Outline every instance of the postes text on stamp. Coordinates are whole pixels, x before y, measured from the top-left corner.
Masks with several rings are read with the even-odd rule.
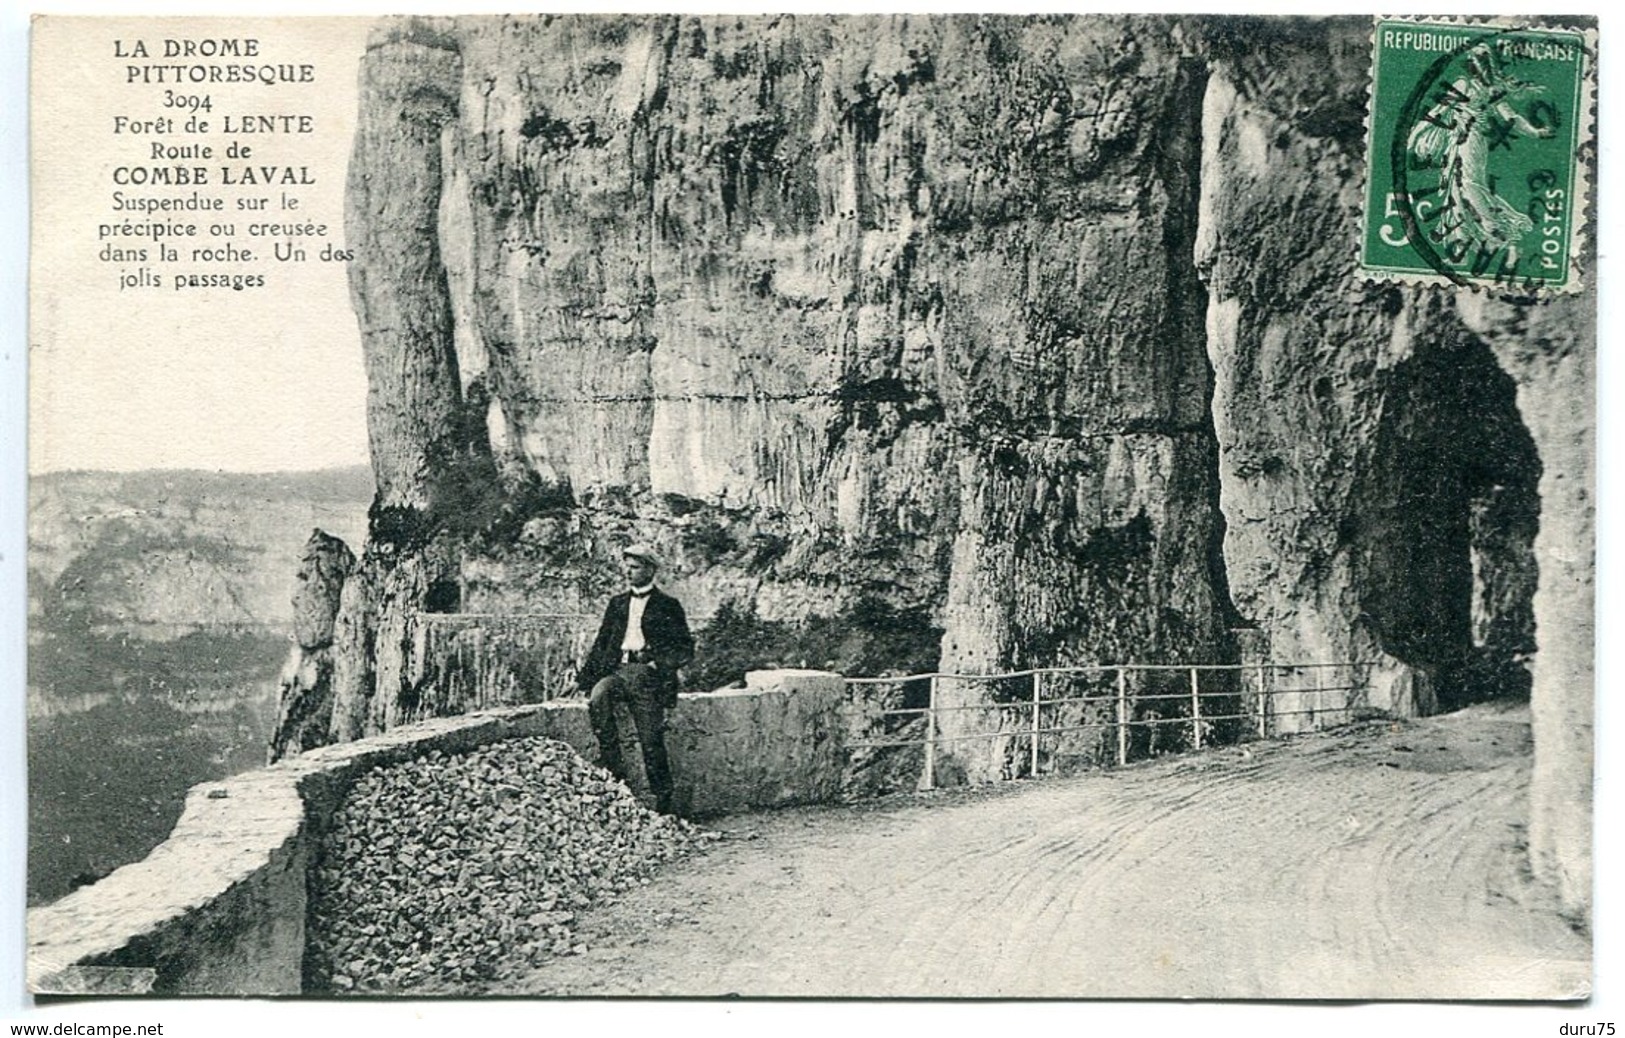
[[[1593,74],[1584,34],[1568,30],[1380,19],[1375,24],[1366,190],[1361,240],[1361,269],[1367,276],[1393,280],[1491,286],[1529,295],[1576,290],[1581,282],[1576,260],[1583,228],[1586,167],[1581,151],[1589,118],[1586,76]]]

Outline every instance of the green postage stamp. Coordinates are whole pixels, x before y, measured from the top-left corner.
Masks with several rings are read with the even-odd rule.
[[[1367,165],[1368,177],[1361,237],[1361,268],[1370,278],[1492,286],[1532,294],[1573,291],[1581,285],[1580,258],[1588,188],[1593,56],[1587,35],[1574,30],[1380,19],[1375,24]]]

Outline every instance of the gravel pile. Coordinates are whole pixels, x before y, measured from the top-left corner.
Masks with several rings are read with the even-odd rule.
[[[394,993],[410,989],[457,990],[514,973],[547,957],[583,952],[573,932],[575,913],[642,882],[659,865],[716,836],[681,820],[656,814],[640,804],[625,785],[604,770],[585,763],[567,744],[535,737],[505,741],[452,757],[436,751],[408,763],[374,770],[359,779],[338,811],[322,849],[311,905],[306,984],[309,991]]]

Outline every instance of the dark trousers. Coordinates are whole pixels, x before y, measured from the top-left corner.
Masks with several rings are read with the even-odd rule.
[[[671,811],[672,784],[668,757],[664,739],[667,690],[648,665],[632,663],[622,665],[616,674],[598,681],[592,690],[589,701],[589,717],[599,747],[601,764],[619,778],[626,778],[615,706],[618,702],[626,706],[633,720],[643,755],[646,776],[658,810],[665,814]]]

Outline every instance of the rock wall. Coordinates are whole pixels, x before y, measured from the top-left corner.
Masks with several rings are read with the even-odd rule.
[[[1210,379],[1199,333],[1206,299],[1191,263],[1204,69],[1184,48],[1179,23],[1163,19],[560,17],[402,24],[382,30],[367,71],[352,232],[363,245],[354,281],[363,322],[398,331],[366,343],[388,374],[373,387],[389,405],[374,426],[374,453],[384,441],[381,500],[433,513],[432,494],[400,476],[421,472],[463,391],[450,374],[488,394],[487,432],[518,527],[464,548],[482,608],[516,610],[541,597],[594,613],[617,545],[629,535],[653,539],[668,559],[666,577],[702,623],[724,607],[772,622],[843,616],[867,596],[916,613],[942,631],[941,663],[971,669],[1120,658],[1212,659],[1223,655],[1227,604],[1215,578],[1216,445],[1206,416]],[[446,99],[454,51],[462,79],[444,141],[378,135],[414,89]],[[467,263],[449,283],[455,334],[445,327],[432,267],[440,244]],[[403,333],[393,316],[405,286],[426,286],[429,315]],[[369,255],[397,257],[409,227],[436,239],[399,272]],[[997,773],[998,747],[965,748],[971,776]],[[389,56],[429,38],[433,70]],[[380,668],[396,642],[385,607],[376,618]],[[417,392],[437,397],[427,412],[409,405]],[[393,177],[387,210],[370,202]]]
[[[1528,648],[1551,768],[1578,744],[1554,720],[1589,708],[1589,671],[1581,660],[1589,571],[1589,411],[1560,403],[1589,386],[1586,298],[1559,304],[1568,325],[1486,319],[1467,293],[1367,284],[1354,271],[1371,29],[1366,19],[541,16],[385,23],[366,57],[349,216],[354,292],[372,376],[373,448],[380,493],[370,545],[340,607],[334,733],[348,738],[416,716],[428,692],[410,658],[411,615],[426,610],[597,612],[626,538],[652,540],[696,621],[804,628],[883,604],[915,629],[942,632],[935,665],[964,672],[1064,663],[1230,659],[1227,627],[1248,627],[1276,661],[1360,662],[1371,674],[1304,725],[1376,709],[1412,715],[1521,687]],[[1020,770],[1020,738],[949,742],[942,774],[978,781]],[[1555,876],[1576,839],[1575,787],[1554,788],[1535,840]],[[946,705],[976,706],[1020,691],[949,682]],[[1009,712],[959,711],[944,735],[996,728]],[[878,631],[854,624],[850,641],[880,644]],[[1104,696],[1088,691],[1078,719],[1098,713]]]
[[[378,492],[371,510],[369,539],[356,576],[345,584],[335,631],[333,736],[350,740],[415,718],[423,690],[408,668],[414,615],[423,610],[446,611],[458,608],[457,554],[465,531],[478,524],[497,479],[482,429],[471,437],[457,357],[448,281],[439,246],[440,197],[446,181],[441,153],[446,129],[457,117],[461,64],[456,42],[429,21],[409,20],[379,30],[362,64],[362,93],[367,99],[359,116],[347,189],[346,237],[356,256],[349,269],[352,300],[361,331],[369,388],[368,413],[369,444]]]
[[[1539,528],[1533,544],[1539,583],[1532,598],[1535,650],[1531,656],[1531,726],[1535,745],[1528,838],[1534,874],[1556,886],[1568,911],[1582,924],[1589,921],[1593,882],[1591,849],[1594,762],[1595,548],[1596,360],[1596,291],[1594,282],[1584,293],[1535,307],[1470,296],[1462,301],[1463,318],[1492,344],[1498,361],[1516,382],[1518,407],[1539,452],[1542,468],[1539,484]],[[1596,242],[1596,220],[1587,231]]]
[[[1188,54],[1178,27],[1147,19],[1116,21],[1068,20],[1054,45],[1067,59],[1045,72],[1051,48],[1024,48],[1004,82],[1050,77],[1049,122],[1057,150],[1033,149],[1033,189],[1020,221],[989,234],[965,233],[970,264],[966,319],[949,342],[955,352],[974,355],[983,375],[965,384],[964,438],[957,460],[959,504],[946,597],[942,670],[977,674],[1056,664],[1217,661],[1228,658],[1226,592],[1211,563],[1218,546],[1216,445],[1207,411],[1212,387],[1200,331],[1206,299],[1193,262],[1205,68]],[[942,774],[978,780],[1006,772],[1025,757],[1023,738],[969,739],[972,734],[1025,725],[1012,711],[957,710],[943,716],[942,733],[949,741]],[[939,702],[957,707],[1027,692],[952,681],[939,687]],[[970,166],[1031,147],[1019,122]],[[1053,710],[1046,723],[1071,726],[1087,711],[1075,705]],[[1047,748],[1058,754],[1075,751],[1076,736],[1066,736]]]
[[[1365,82],[1370,60],[1369,26],[1362,20],[1279,23],[1240,21],[1212,25],[1204,38],[1214,66],[1205,103],[1205,146],[1197,260],[1211,293],[1205,339],[1217,378],[1212,417],[1219,437],[1229,586],[1243,617],[1269,633],[1275,660],[1371,660],[1373,679],[1360,704],[1410,715],[1485,697],[1469,681],[1516,681],[1480,667],[1474,647],[1495,655],[1503,671],[1518,666],[1504,647],[1527,634],[1527,568],[1532,530],[1528,523],[1475,521],[1531,503],[1541,465],[1514,403],[1513,386],[1485,344],[1454,312],[1454,293],[1362,282],[1355,268],[1356,219],[1364,189],[1364,105],[1349,85]],[[1476,629],[1511,628],[1475,641]]]
[[[1531,861],[1580,919],[1589,912],[1590,862],[1595,291],[1538,304],[1499,301],[1471,290],[1365,286],[1354,275],[1354,236],[1363,183],[1363,99],[1349,84],[1366,82],[1370,27],[1363,21],[1245,21],[1210,26],[1203,40],[1214,66],[1208,89],[1198,261],[1211,292],[1206,344],[1218,379],[1212,411],[1219,438],[1227,575],[1238,609],[1270,636],[1274,658],[1372,659],[1377,673],[1366,704],[1409,714],[1532,687],[1536,756],[1530,831]]]

